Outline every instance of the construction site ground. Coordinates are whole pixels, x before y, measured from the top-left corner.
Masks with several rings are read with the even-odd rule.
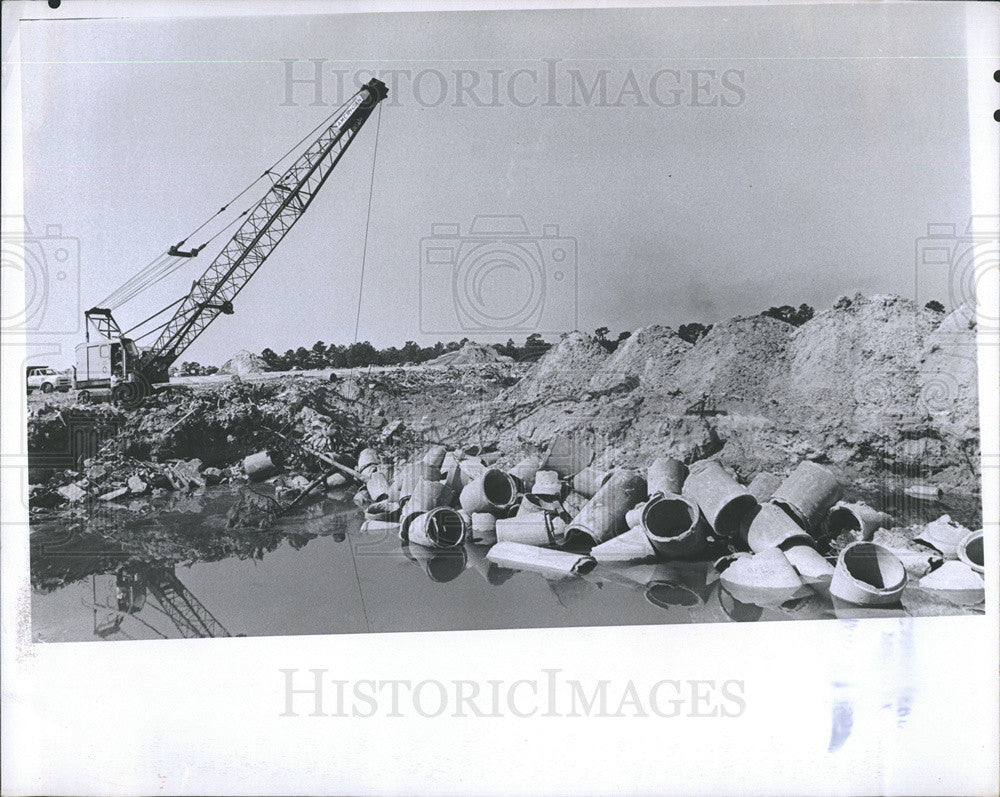
[[[168,567],[236,633],[259,634],[636,624],[837,616],[829,600],[805,599],[777,608],[738,606],[721,594],[711,563],[663,564],[690,593],[667,607],[643,599],[649,580],[665,574],[603,565],[582,578],[552,580],[530,572],[498,572],[475,546],[424,557],[393,534],[361,535],[362,512],[350,500],[358,486],[332,487],[262,532],[229,529],[225,518],[246,490],[280,496],[291,478],[314,479],[325,470],[315,452],[352,464],[360,449],[375,445],[387,462],[408,460],[432,443],[491,451],[498,467],[511,466],[526,453],[542,452],[559,435],[595,450],[597,466],[642,469],[658,455],[689,462],[715,458],[745,483],[764,470],[783,477],[803,458],[819,462],[843,474],[849,501],[861,498],[891,514],[906,545],[919,527],[945,513],[970,529],[982,528],[974,324],[961,308],[947,317],[894,296],[845,298],[800,327],[762,316],[721,322],[693,346],[664,326],[639,329],[611,355],[592,336],[570,332],[536,364],[504,362],[356,369],[226,375],[172,379],[172,390],[142,409],[128,410],[103,401],[81,404],[74,392],[29,395],[28,431],[34,634],[38,640],[93,639],[98,586],[123,567]],[[283,474],[270,483],[248,486],[239,466],[243,458],[265,448],[282,452]],[[935,600],[908,586],[902,614],[946,614],[982,611]],[[137,636],[178,636],[167,623],[131,624]],[[943,491],[938,501],[913,500],[905,488],[929,484]]]

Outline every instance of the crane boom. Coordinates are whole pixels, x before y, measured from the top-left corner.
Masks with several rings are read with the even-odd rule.
[[[190,292],[146,321],[177,306],[153,346],[143,352],[120,329],[108,307],[95,307],[85,312],[87,340],[76,347],[77,366],[74,370],[75,385],[80,389],[111,387],[114,399],[128,406],[139,406],[155,384],[169,382],[169,368],[220,313],[232,314],[233,301],[296,222],[302,216],[378,103],[389,95],[385,83],[373,78],[345,103],[342,111],[312,142],[245,215],[239,227],[199,279],[193,283]],[[194,257],[205,244],[188,252],[179,251],[179,245],[169,248],[172,257]]]
[[[152,381],[165,381],[167,369],[220,313],[232,313],[232,302],[246,284],[305,211],[377,104],[388,95],[385,84],[373,78],[354,97],[340,116],[320,134],[306,150],[269,189],[192,288],[168,322],[152,348],[143,354],[139,369]]]

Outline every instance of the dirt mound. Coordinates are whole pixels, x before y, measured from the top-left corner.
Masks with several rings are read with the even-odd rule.
[[[474,365],[492,363],[513,362],[512,358],[500,354],[492,347],[477,343],[473,341],[468,341],[459,350],[446,353],[425,363],[432,366],[459,365]]]
[[[566,398],[578,399],[584,396],[591,377],[609,357],[607,350],[592,337],[578,330],[567,334],[532,367],[521,381],[503,396],[501,400],[519,402],[554,401]]]
[[[977,386],[978,374],[976,356],[976,314],[968,307],[962,306],[943,319],[938,327],[926,336],[919,367],[919,403],[927,411],[942,430],[962,440],[977,440],[979,428],[979,412]]]
[[[715,325],[709,333],[683,355],[676,369],[675,378],[678,388],[694,401],[704,397],[723,407],[733,402],[753,401],[765,406],[772,399],[771,384],[782,367],[781,363],[790,339],[795,328],[787,323],[763,315],[743,318],[737,318]]]
[[[676,390],[675,371],[684,354],[691,348],[691,344],[679,337],[673,329],[659,325],[650,325],[634,332],[601,366],[588,383],[591,391],[611,391],[639,387],[645,392],[661,394]]]
[[[853,299],[840,299],[832,309],[819,313],[796,331],[789,346],[788,361],[788,399],[808,409],[807,415],[820,422],[826,417],[832,425],[851,425],[872,430],[914,421],[923,413],[918,405],[919,388],[918,367],[925,340],[940,322],[940,315],[920,307],[910,300],[895,296],[878,295],[867,298],[858,293]]]
[[[243,376],[262,373],[268,370],[267,364],[261,357],[246,350],[241,350],[234,355],[231,359],[225,362],[219,370],[220,374]]]

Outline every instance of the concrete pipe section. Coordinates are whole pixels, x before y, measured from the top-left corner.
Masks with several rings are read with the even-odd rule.
[[[641,524],[653,548],[663,557],[669,559],[684,559],[696,556],[704,550],[707,541],[700,509],[694,502],[679,495],[673,494],[668,495],[656,494],[646,503],[641,513]]]
[[[881,528],[889,528],[893,520],[888,514],[879,511],[862,502],[854,503],[848,503],[840,501],[833,505],[828,513],[825,528],[827,535],[836,538],[843,534],[848,534],[856,540],[871,541],[876,531]]]
[[[659,493],[680,495],[682,491],[683,485],[688,475],[688,468],[684,463],[674,458],[660,457],[653,462],[647,470],[647,488],[650,495]]]
[[[814,462],[803,460],[791,473],[775,491],[771,498],[773,502],[785,508],[809,533],[818,534],[821,530],[828,511],[840,498],[842,485],[838,477],[830,470]]]
[[[432,548],[453,548],[462,544],[466,534],[466,524],[461,515],[453,509],[446,507],[438,507],[427,512],[410,516],[404,520],[400,530],[400,536],[408,542]]]
[[[699,506],[707,521],[717,534],[724,537],[737,538],[758,506],[757,500],[718,463],[714,461],[704,461],[692,467],[683,488],[683,494],[692,500]]]
[[[486,469],[476,478],[463,488],[459,498],[462,509],[471,514],[481,512],[504,513],[515,503],[517,496],[516,486],[512,477],[504,471],[497,469]]]
[[[848,603],[869,606],[883,606],[897,603],[907,582],[907,574],[902,562],[890,550],[871,542],[860,541],[848,545],[841,551],[830,586],[830,591],[833,596]]]
[[[644,478],[632,472],[620,470],[613,475],[587,503],[566,529],[566,545],[570,547],[582,546],[589,547],[602,543],[626,531],[627,527],[625,518],[628,511],[646,498],[646,482]]]

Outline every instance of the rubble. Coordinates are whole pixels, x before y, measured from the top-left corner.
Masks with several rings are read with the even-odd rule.
[[[970,534],[970,530],[952,520],[950,516],[946,514],[934,521],[924,526],[922,530],[914,537],[914,541],[925,544],[940,552],[947,559],[958,559],[958,548],[961,542]]]
[[[985,598],[985,585],[983,577],[963,562],[953,560],[944,562],[942,566],[923,577],[919,584],[921,589],[934,592],[952,602],[964,605],[975,605],[983,602]]]

